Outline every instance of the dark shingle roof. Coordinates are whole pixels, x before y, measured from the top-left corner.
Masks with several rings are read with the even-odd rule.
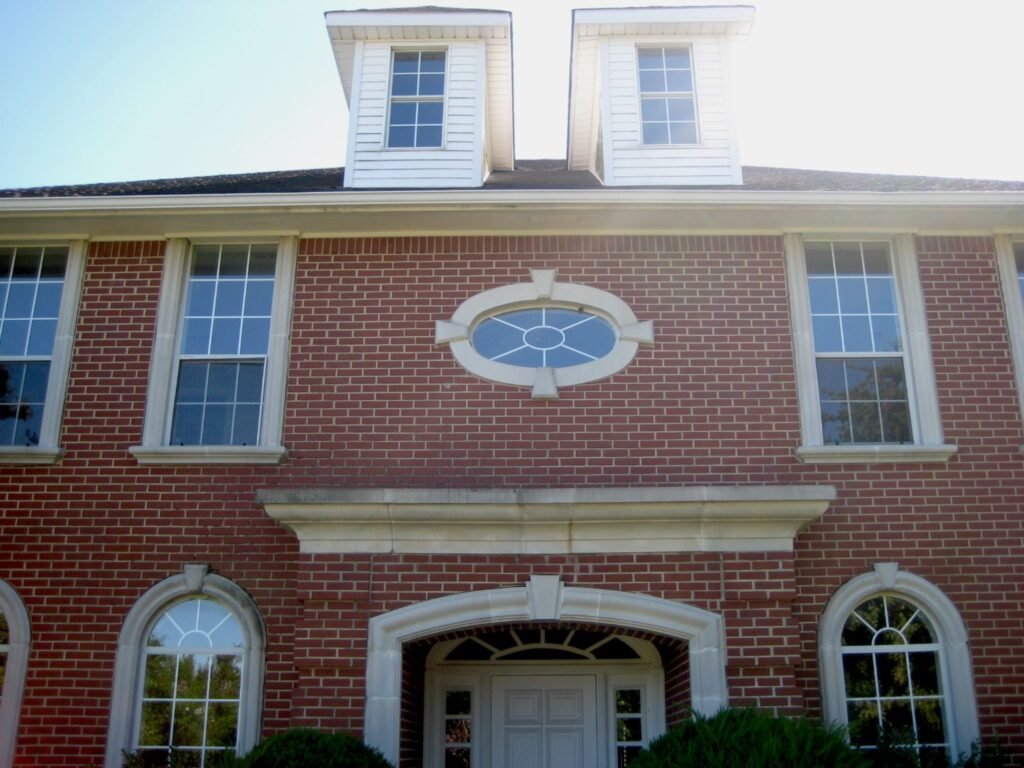
[[[344,168],[331,168],[75,185],[0,190],[0,198],[23,197],[62,197],[150,195],[269,194],[347,191],[342,186]],[[703,187],[709,189],[776,191],[914,192],[1024,191],[1024,181],[1006,181],[859,173],[744,166],[742,186]],[[554,190],[598,189],[603,185],[589,172],[567,170],[565,159],[550,160],[518,160],[514,171],[495,171],[486,181],[483,189]],[[698,189],[702,187],[685,186],[677,189]]]

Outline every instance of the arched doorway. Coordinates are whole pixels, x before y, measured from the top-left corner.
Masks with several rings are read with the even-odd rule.
[[[633,634],[647,633],[685,641],[688,646],[690,703],[695,712],[712,713],[727,703],[724,634],[721,617],[699,608],[640,594],[563,586],[558,576],[533,576],[528,584],[518,587],[457,594],[408,606],[371,619],[369,635],[365,739],[393,762],[398,763],[403,682],[402,671],[403,645],[425,638],[476,628],[504,632],[503,626],[516,624],[564,628],[595,624],[605,628],[625,628]],[[558,635],[554,643],[545,633],[543,644],[519,642],[519,650],[503,654],[516,663],[515,669],[493,658],[486,661],[491,670],[480,678],[478,697],[485,694],[489,736],[485,762],[488,766],[501,735],[495,736],[496,723],[508,718],[509,695],[521,706],[529,708],[528,697],[537,703],[556,695],[564,708],[575,701],[598,733],[598,706],[604,711],[603,723],[612,723],[612,700],[620,667],[646,666],[637,679],[656,680],[660,667],[641,642],[625,642],[618,634],[605,630],[608,639],[596,641],[605,646],[614,639],[631,649],[639,659],[586,660],[591,669],[582,672],[591,682],[552,678],[571,677],[586,664],[575,665],[573,675],[556,674],[535,655],[555,652],[579,654],[580,648],[553,648],[567,641]],[[433,659],[436,668],[440,656],[457,671],[459,661],[468,669],[469,659],[448,659],[450,653],[470,654],[470,646],[460,651],[462,639],[458,644],[439,645]],[[426,688],[434,703],[426,702],[431,713],[448,708],[435,698],[446,690],[466,690]],[[664,722],[648,716],[648,732],[652,737]],[[548,726],[539,722],[533,738],[543,740]],[[598,752],[611,754],[610,740],[603,747],[596,741]],[[617,689],[630,692],[637,688],[627,681]],[[585,713],[586,701],[593,701],[593,716]],[[665,706],[662,681],[657,706]],[[464,713],[451,712],[452,720],[465,719]],[[498,754],[509,755],[507,740]],[[497,690],[505,704],[494,704]],[[632,692],[624,698],[636,701]]]

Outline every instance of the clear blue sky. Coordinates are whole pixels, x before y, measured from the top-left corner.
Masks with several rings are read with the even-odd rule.
[[[347,111],[323,21],[324,11],[425,4],[387,0],[0,0],[0,188],[344,165]],[[1024,61],[1019,52],[1024,19],[1024,0],[746,0],[758,8],[752,36],[739,47],[735,82],[742,155],[744,164],[1024,180]],[[570,8],[628,5],[598,0],[499,0],[492,6],[513,11],[515,48],[517,157],[564,157]],[[445,5],[488,6],[484,0],[452,0]]]

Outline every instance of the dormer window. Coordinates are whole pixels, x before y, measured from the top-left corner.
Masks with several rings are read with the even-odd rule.
[[[693,144],[697,142],[697,130],[692,67],[689,47],[643,47],[638,49],[638,70],[641,99],[642,138],[644,145],[671,144]]]
[[[397,50],[393,52],[388,135],[388,148],[428,147],[437,148],[442,146],[446,55],[444,50]]]

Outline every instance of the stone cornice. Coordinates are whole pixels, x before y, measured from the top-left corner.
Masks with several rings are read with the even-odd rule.
[[[796,533],[820,517],[836,495],[832,486],[700,486],[694,487],[528,489],[524,490],[416,489],[265,489],[256,496],[271,517],[297,535],[303,553],[385,553],[565,554],[570,553],[717,551],[791,551]]]

